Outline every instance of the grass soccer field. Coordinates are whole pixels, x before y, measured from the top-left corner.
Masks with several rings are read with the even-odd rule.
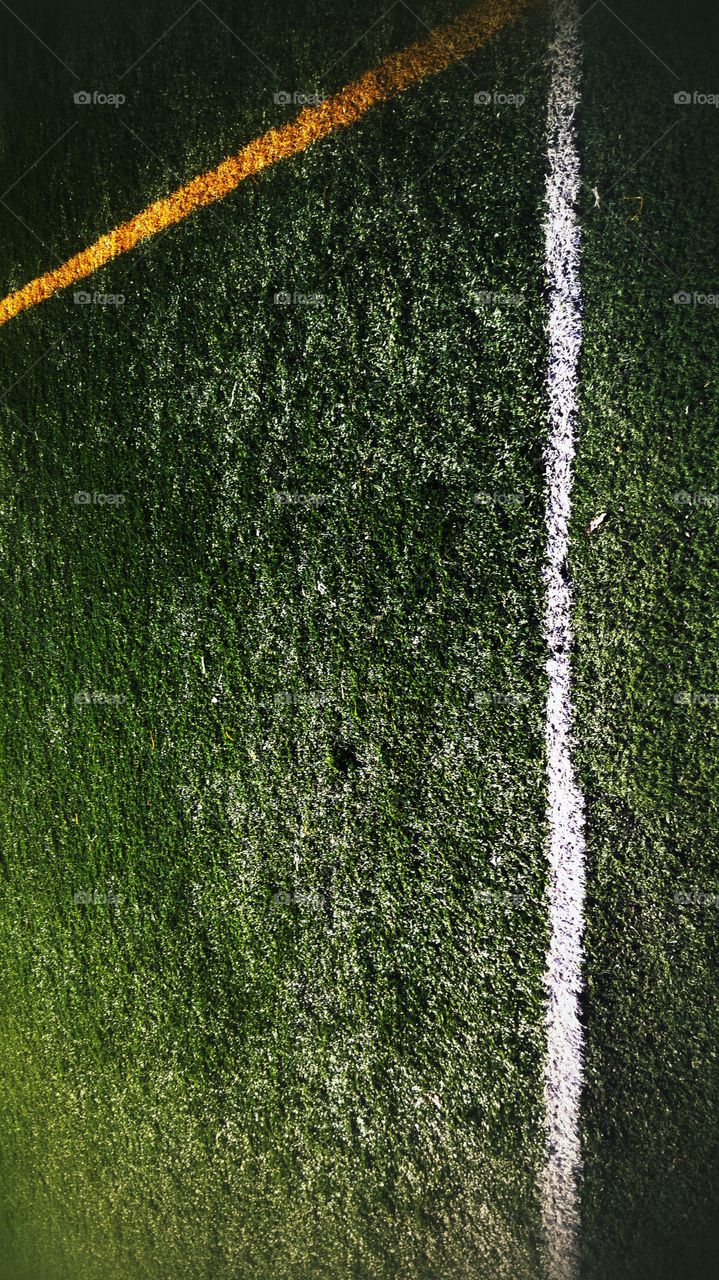
[[[0,509],[1,513],[0,1280],[714,1280],[719,1273],[719,407],[718,368],[719,14],[706,2],[479,0],[477,39],[459,55],[456,0],[308,0],[100,5],[97,0],[0,0]],[[581,802],[571,873],[584,874],[579,1018],[576,1204],[548,1213],[542,1172],[556,1160],[548,1023],[558,914],[551,711],[558,686],[548,651],[553,426],[552,219],[547,112],[567,92],[580,185],[570,213],[581,240],[573,454],[562,471],[569,525],[558,588],[571,606],[571,687],[560,691],[573,721],[566,748]],[[39,298],[27,288],[249,146],[263,161],[215,202],[196,207]],[[564,80],[558,20],[573,23],[581,51],[580,98]],[[286,140],[336,112],[331,129],[279,157]]]

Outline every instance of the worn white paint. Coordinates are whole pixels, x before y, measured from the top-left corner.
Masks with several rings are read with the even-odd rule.
[[[569,527],[577,406],[578,361],[582,339],[581,296],[579,276],[580,232],[575,209],[581,181],[574,123],[582,68],[576,0],[552,0],[554,39],[551,49],[551,84],[547,123],[548,173],[546,187],[545,248],[549,306],[549,433],[545,456],[547,504],[546,618],[548,693],[546,724],[548,781],[550,945],[547,960],[547,1050],[545,1088],[548,1147],[542,1179],[542,1200],[549,1280],[579,1280],[579,1190],[582,1162],[580,1127],[584,1041],[579,1005],[582,986],[585,876],[584,809],[572,757],[572,693],[571,680],[572,594],[568,571]]]

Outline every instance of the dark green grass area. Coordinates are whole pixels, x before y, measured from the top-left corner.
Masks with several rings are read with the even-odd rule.
[[[715,305],[674,303],[675,292],[717,294],[719,114],[715,106],[674,104],[675,92],[717,93],[717,12],[707,4],[645,6],[622,2],[616,14],[676,72],[676,78],[601,5],[585,19],[586,79],[580,121],[585,185],[583,278],[586,301],[580,453],[576,487],[575,554],[578,570],[578,734],[589,818],[587,1174],[585,1204],[586,1276],[601,1280],[710,1280],[719,1273],[719,522],[719,398],[716,373],[719,314]],[[603,510],[609,513],[602,527],[587,535],[586,524]]]
[[[473,59],[252,184],[100,273],[90,288],[125,297],[123,306],[75,305],[67,293],[12,322],[0,334],[3,391],[2,895],[2,1280],[467,1280],[531,1280],[539,1275],[535,1173],[541,1151],[544,781],[541,611],[543,330],[540,217],[546,89],[544,15],[509,30]],[[141,115],[159,165],[125,131],[73,133],[65,161],[19,188],[17,211],[62,255],[277,118],[262,95],[278,87],[303,90],[381,11],[368,5],[345,24],[321,6],[254,18],[253,36],[280,66],[282,80],[239,79],[218,34],[202,43],[189,20],[142,70],[154,107]],[[75,9],[49,30],[69,64],[93,50],[99,86],[114,91],[111,69],[148,42],[147,21],[127,33],[118,15]],[[329,76],[333,84],[418,34],[418,24],[399,8]],[[10,253],[3,250],[13,284],[50,262],[28,240]],[[526,93],[525,108],[474,107],[477,88]],[[49,98],[28,103],[28,137],[47,136]],[[123,495],[123,502],[75,502],[75,494]],[[6,70],[21,87],[29,50]]]

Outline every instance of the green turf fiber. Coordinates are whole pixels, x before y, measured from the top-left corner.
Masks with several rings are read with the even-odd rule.
[[[585,321],[581,427],[575,498],[574,544],[578,584],[577,655],[579,756],[588,805],[589,856],[585,1243],[587,1277],[593,1280],[712,1280],[719,1272],[719,896],[719,696],[719,475],[716,306],[673,303],[678,290],[712,294],[719,284],[716,270],[719,114],[715,107],[673,103],[677,91],[716,92],[719,31],[714,7],[694,2],[680,7],[618,3],[616,13],[676,72],[676,77],[601,5],[585,19],[586,81],[579,123],[585,184],[583,200]],[[603,526],[587,535],[587,522],[606,510]]]
[[[103,271],[90,287],[126,298],[123,306],[77,306],[66,292],[0,332],[3,400],[2,1002],[3,1280],[535,1280],[539,1275],[535,1172],[541,1152],[542,970],[545,947],[541,456],[545,351],[541,265],[546,23],[540,12],[471,60],[262,178]],[[329,91],[424,29],[401,5],[327,74],[322,73],[382,12],[381,7],[252,9],[240,34],[280,70],[276,80],[213,20],[197,9],[127,79],[129,109],[87,116],[17,189],[12,207],[50,246],[45,249],[7,215],[2,249],[6,285],[18,284],[283,117],[275,90]],[[70,3],[56,19],[38,5],[31,16],[88,88],[116,92],[117,74],[176,16],[168,4],[136,19]],[[6,67],[6,132],[23,122],[23,140],[4,162],[17,175],[72,119],[72,78],[50,58],[30,80],[41,53],[15,31],[23,53]],[[527,94],[524,108],[474,106],[473,93],[486,88]],[[125,495],[122,504],[74,503],[76,492]],[[276,306],[283,290],[322,299]],[[82,691],[123,700],[77,706]],[[238,5],[221,11],[236,28]]]

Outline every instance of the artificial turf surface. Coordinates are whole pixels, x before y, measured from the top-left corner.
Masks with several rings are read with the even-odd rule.
[[[99,273],[90,286],[125,303],[79,306],[67,292],[2,331],[5,543],[3,1012],[4,1264],[8,1280],[384,1277],[534,1277],[540,1275],[536,1174],[542,1151],[542,970],[545,951],[541,456],[545,351],[541,256],[546,16],[540,11],[456,68]],[[142,62],[131,110],[57,105],[52,132],[80,110],[84,121],[31,177],[14,209],[61,256],[281,118],[276,89],[327,92],[423,30],[401,5],[327,75],[322,73],[382,12],[368,5],[348,22],[313,6],[243,17],[242,38],[280,67],[276,80],[200,9]],[[47,37],[70,65],[91,65],[81,86],[115,93],[113,73],[150,43],[147,27],[116,15],[103,35],[73,7]],[[22,230],[6,279],[15,284],[48,264],[45,250]],[[29,152],[46,136],[52,93],[39,91],[37,133],[24,129]],[[475,105],[475,91],[523,92],[525,107]],[[74,502],[83,493],[124,496],[123,502]],[[61,67],[54,75],[65,96],[76,87]],[[169,7],[152,15],[158,33],[173,17]]]
[[[585,1274],[593,1280],[709,1280],[719,1273],[719,771],[717,765],[719,701],[719,482],[717,352],[719,321],[716,305],[675,303],[675,293],[716,294],[719,114],[715,105],[674,103],[675,92],[715,94],[719,28],[715,7],[699,3],[647,6],[623,0],[612,14],[601,5],[584,19],[585,81],[579,128],[582,151],[585,321],[580,442],[575,491],[576,656],[578,752],[588,811],[586,1183],[584,1204]],[[585,527],[601,511],[608,517],[591,535]]]
[[[535,1178],[542,1154],[542,972],[547,942],[542,558],[546,348],[541,235],[549,18],[541,6],[471,58],[106,268],[82,288],[125,297],[123,305],[76,305],[70,290],[0,331],[2,394],[2,1025],[1,1280],[537,1280],[542,1274]],[[585,338],[575,506],[577,753],[588,806],[587,1091],[585,1106],[584,1272],[594,1280],[712,1280],[717,1268],[717,921],[716,704],[716,504],[675,494],[716,494],[716,308],[672,303],[677,289],[713,293],[717,112],[692,105],[674,131],[676,89],[711,91],[716,34],[707,5],[653,9],[620,0],[588,13],[582,112]],[[3,288],[15,288],[290,114],[275,92],[328,93],[454,13],[445,6],[291,4],[196,7],[125,74],[182,11],[164,3],[132,10],[35,2],[20,13],[78,78],[3,13],[2,190],[29,170],[0,206]],[[126,94],[120,108],[74,105],[79,89]],[[483,89],[525,94],[522,107],[474,104]],[[676,81],[617,19],[625,21],[683,77]],[[122,503],[74,502],[77,492],[124,496]]]

